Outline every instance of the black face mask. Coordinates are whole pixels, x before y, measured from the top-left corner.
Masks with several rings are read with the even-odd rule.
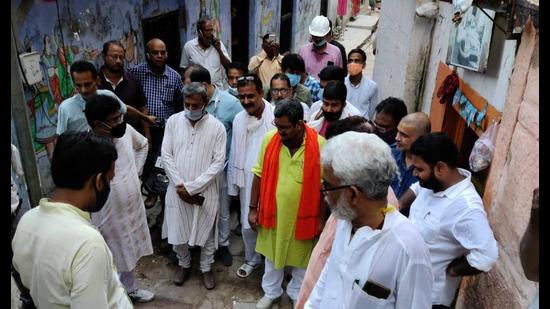
[[[419,184],[424,188],[432,190],[434,192],[438,192],[442,190],[443,188],[443,184],[439,181],[438,181],[433,173],[433,171],[429,179],[424,181],[424,180],[419,179]]]
[[[392,145],[395,141],[396,133],[398,132],[394,131],[393,131],[381,133],[377,131],[376,134],[377,136],[389,145]]]
[[[326,120],[329,121],[335,121],[339,119],[342,113],[342,110],[338,112],[329,112],[323,111],[323,115]]]
[[[102,178],[104,182],[104,190],[100,192],[94,185],[94,190],[96,194],[96,202],[93,208],[87,210],[91,213],[99,212],[104,206],[109,196],[110,192],[110,185],[108,181],[103,177]]]
[[[125,121],[116,126],[111,128],[110,133],[113,137],[117,138],[121,138],[125,133],[126,129],[126,123]]]

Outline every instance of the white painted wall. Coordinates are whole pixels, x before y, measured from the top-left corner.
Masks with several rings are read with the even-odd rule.
[[[516,40],[504,40],[504,34],[495,26],[493,31],[489,54],[488,67],[487,71],[483,73],[475,72],[461,68],[457,68],[458,75],[476,91],[499,111],[503,112],[509,82],[513,67],[517,42]],[[451,27],[454,26],[451,20],[453,15],[452,10],[452,5],[448,3],[439,2],[439,15],[434,30],[429,64],[425,84],[421,101],[422,105],[421,110],[426,113],[430,112],[432,98],[435,88],[435,80],[439,62],[446,62],[448,51],[449,39]],[[497,16],[496,21],[501,25],[505,24],[502,17]]]

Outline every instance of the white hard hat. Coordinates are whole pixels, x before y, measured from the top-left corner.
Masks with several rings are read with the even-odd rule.
[[[309,32],[312,36],[323,37],[330,32],[330,30],[329,21],[327,17],[320,15],[321,16],[316,16],[312,21],[309,27]]]

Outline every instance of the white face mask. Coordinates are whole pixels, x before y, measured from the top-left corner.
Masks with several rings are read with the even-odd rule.
[[[199,120],[203,117],[205,108],[204,106],[201,110],[191,110],[185,109],[184,111],[184,115],[189,119],[193,121],[195,121]]]

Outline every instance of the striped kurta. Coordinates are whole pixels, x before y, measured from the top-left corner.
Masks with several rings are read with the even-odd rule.
[[[165,216],[162,237],[167,238],[169,243],[174,245],[187,244],[191,246],[204,246],[213,228],[217,238],[217,219],[219,204],[219,196],[216,178],[219,173],[223,172],[226,148],[226,132],[223,124],[214,117],[207,114],[193,126],[182,111],[170,117],[166,123],[161,152],[163,167],[170,181],[166,195],[165,206]],[[176,191],[176,186],[183,184],[190,195],[201,194],[205,199],[203,205],[199,206],[186,203],[179,197]]]
[[[153,254],[153,250],[141,190],[139,175],[144,165],[148,150],[147,139],[128,124],[126,132],[120,139],[115,138],[114,143],[117,149],[118,157],[115,163],[115,175],[110,184],[111,190],[107,202],[100,212],[92,213],[92,222],[99,230],[112,252],[114,262],[119,272],[133,270],[138,260],[143,256]]]

